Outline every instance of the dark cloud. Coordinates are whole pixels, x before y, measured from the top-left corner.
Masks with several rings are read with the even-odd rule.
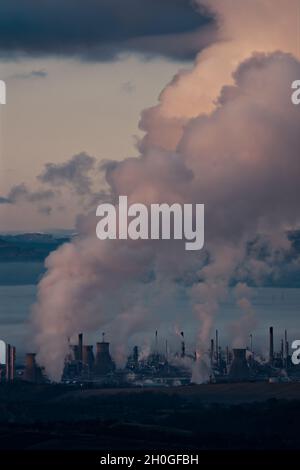
[[[130,94],[129,95],[135,92],[136,88],[135,84],[131,81],[126,81],[128,82],[124,82],[121,86],[121,91],[126,94]]]
[[[43,172],[37,176],[38,181],[43,184],[55,188],[64,188],[70,191],[79,197],[79,204],[87,209],[93,207],[101,202],[107,202],[111,200],[111,193],[105,189],[97,189],[100,182],[99,177],[103,177],[104,167],[93,157],[84,152],[73,156],[68,160],[60,164],[47,163],[44,168]]]
[[[49,74],[44,70],[33,70],[30,74],[31,77],[44,78]]]
[[[0,196],[0,204],[9,204],[11,202],[8,198]]]
[[[42,0],[38,2],[34,0],[0,0],[0,56],[8,59],[25,55],[34,56],[52,55],[63,56],[73,56],[88,60],[112,60],[123,52],[139,52],[148,56],[159,54],[178,59],[191,59],[200,49],[213,41],[215,36],[212,17],[203,9],[199,9],[193,0]]]
[[[21,183],[12,187],[6,197],[0,197],[0,204],[15,204],[19,202],[25,201],[27,202],[40,204],[40,203],[48,201],[54,198],[55,194],[54,191],[47,189],[46,190],[42,189],[36,191],[32,191],[23,183]]]
[[[52,212],[52,207],[50,206],[43,206],[39,208],[39,212],[44,215],[49,216]]]
[[[21,203],[29,203],[35,206],[40,213],[47,216],[51,214],[54,209],[61,210],[65,210],[64,206],[61,202],[63,192],[66,191],[77,197],[77,202],[81,208],[88,210],[92,207],[93,208],[101,202],[111,202],[111,193],[106,187],[104,176],[107,167],[113,165],[114,162],[104,162],[100,163],[96,158],[91,156],[84,152],[82,152],[73,156],[65,162],[59,164],[51,163],[46,164],[41,174],[36,177],[41,186],[36,190],[32,190],[24,183],[17,184],[12,187],[6,195],[0,196],[0,205],[9,204],[13,205]],[[99,189],[99,185],[103,184],[103,189]]]
[[[15,79],[26,80],[36,78],[45,78],[49,75],[48,74],[45,70],[41,69],[42,70],[33,70],[29,72],[26,72],[14,74],[9,77],[11,79]]]
[[[83,195],[91,192],[92,180],[90,173],[94,168],[96,162],[95,158],[83,152],[76,155],[67,161],[61,164],[57,164],[49,163],[45,165],[45,168],[42,174],[37,177],[40,182],[50,184],[58,187],[66,184],[74,188],[79,195]]]

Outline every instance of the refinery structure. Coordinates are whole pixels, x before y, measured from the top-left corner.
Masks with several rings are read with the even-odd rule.
[[[158,349],[158,332],[155,333],[155,345],[148,355],[140,355],[139,347],[135,346],[128,357],[126,365],[118,369],[110,352],[110,343],[106,341],[104,332],[101,341],[96,343],[96,349],[91,345],[84,344],[83,333],[79,334],[76,344],[69,343],[69,352],[66,357],[61,382],[65,384],[95,387],[115,387],[134,386],[138,387],[155,386],[176,386],[200,383],[251,382],[258,381],[279,382],[300,381],[300,367],[292,364],[286,330],[278,351],[274,347],[274,329],[270,326],[269,333],[268,357],[264,358],[256,354],[252,347],[253,339],[251,334],[249,338],[249,347],[232,349],[221,347],[218,330],[216,330],[215,337],[211,339],[209,347],[205,354],[200,355],[192,351],[186,351],[184,333],[180,332],[181,340],[180,350],[172,354],[168,350],[167,340],[164,353]],[[16,348],[7,343],[4,363],[0,364],[0,382],[8,382],[22,380],[33,383],[50,382],[44,371],[37,363],[35,353],[26,353],[25,362],[21,365],[16,362]]]

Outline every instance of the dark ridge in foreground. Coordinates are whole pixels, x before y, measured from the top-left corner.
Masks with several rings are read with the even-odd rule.
[[[300,383],[284,384],[231,384],[209,385],[156,389],[75,390],[70,392],[68,387],[60,385],[49,385],[33,386],[25,384],[0,385],[0,449],[49,449],[82,450],[86,449],[109,450],[176,450],[249,449],[300,449],[300,439],[298,427],[300,420]]]

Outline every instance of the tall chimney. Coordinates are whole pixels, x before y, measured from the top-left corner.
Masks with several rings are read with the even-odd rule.
[[[15,377],[15,368],[16,352],[16,348],[13,346],[11,346],[10,357],[10,366],[11,370],[10,375],[10,380],[13,381]]]
[[[81,332],[78,336],[78,360],[82,362],[83,356],[83,335]]]
[[[184,358],[185,356],[185,343],[186,342],[182,341],[181,348],[181,357]]]
[[[6,380],[7,382],[11,381],[11,346],[12,345],[8,344],[6,346]]]
[[[288,347],[287,334],[287,330],[285,330],[284,348],[285,364],[286,369],[288,366]]]
[[[270,327],[269,332],[269,363],[272,365],[274,361],[274,340],[273,331],[273,327]]]
[[[181,357],[184,358],[185,356],[185,344],[184,337],[184,333],[182,330],[181,334],[182,338],[183,338],[181,344]]]
[[[284,357],[284,342],[282,338],[281,341],[281,359],[283,363]]]
[[[214,354],[214,339],[211,339],[210,354],[210,359],[211,363],[213,362]]]
[[[219,339],[218,330],[216,330],[216,346],[215,344],[216,350],[216,362],[218,366],[219,364]]]

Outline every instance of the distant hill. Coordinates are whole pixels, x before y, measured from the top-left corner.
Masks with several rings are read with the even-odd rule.
[[[14,234],[0,235],[0,262],[43,262],[50,252],[54,251],[62,244],[70,241],[71,237],[63,236],[55,236],[51,234],[43,233],[26,233],[22,234]]]
[[[28,282],[35,283],[45,271],[43,264],[49,254],[63,244],[71,241],[77,234],[62,232],[57,232],[54,234],[46,233],[0,234],[0,284],[10,284],[12,280],[20,277],[25,285],[28,276]],[[299,258],[300,252],[300,230],[289,233],[289,237],[292,243],[292,248],[283,260],[280,257],[273,269],[274,273],[265,279],[263,285],[266,287],[296,287],[300,288],[300,263],[294,261]],[[268,246],[262,244],[259,253],[255,248],[255,240],[248,245],[249,259],[254,256],[259,260],[268,260],[269,253]],[[246,278],[242,280],[252,286],[256,285],[254,280]],[[31,263],[33,271],[28,275],[29,263]],[[233,278],[231,284],[235,284],[238,280]],[[17,268],[13,267],[13,263],[17,263]],[[197,280],[201,283],[201,278]],[[18,263],[24,263],[22,266]],[[38,264],[41,266],[34,266]]]

